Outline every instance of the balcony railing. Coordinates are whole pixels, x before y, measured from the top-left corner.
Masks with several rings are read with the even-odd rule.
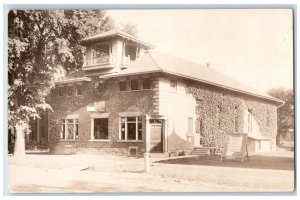
[[[107,64],[111,64],[112,62],[112,56],[110,55],[106,55],[108,56],[103,56],[95,58],[87,59],[85,60],[84,65],[85,67],[89,66],[102,65]]]
[[[106,68],[107,66],[112,67],[113,67],[113,64],[117,64],[117,60],[116,62],[115,57],[113,60],[113,56],[111,53],[110,55],[98,57],[96,58],[86,59],[84,62],[84,63],[83,67],[87,68],[101,66],[101,65]],[[130,57],[122,56],[120,62],[121,67],[127,67],[131,62]]]

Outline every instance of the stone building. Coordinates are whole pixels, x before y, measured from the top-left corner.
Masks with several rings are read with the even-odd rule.
[[[283,103],[264,93],[257,91],[218,72],[208,66],[203,66],[165,54],[154,51],[153,46],[118,30],[114,30],[84,39],[82,43],[86,46],[86,57],[82,70],[72,74],[68,74],[64,79],[57,80],[56,85],[50,96],[50,103],[54,112],[49,112],[47,118],[48,123],[47,136],[49,145],[52,152],[57,154],[83,152],[105,152],[122,154],[141,155],[145,150],[146,135],[150,133],[151,143],[151,152],[168,153],[178,153],[183,151],[188,154],[196,147],[210,147],[221,153],[226,133],[248,133],[248,148],[250,152],[269,151],[276,148],[277,119],[277,107]]]

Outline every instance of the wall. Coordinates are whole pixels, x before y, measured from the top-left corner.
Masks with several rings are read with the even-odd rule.
[[[194,145],[194,130],[191,134],[188,134],[188,118],[191,117],[193,118],[193,131],[195,127],[196,116],[195,113],[196,102],[194,97],[186,92],[186,86],[185,82],[181,79],[173,76],[168,76],[164,75],[157,78],[156,81],[156,87],[158,88],[154,97],[156,99],[154,107],[155,112],[159,115],[167,116],[167,143],[169,151],[176,151],[184,150],[189,151],[193,149]],[[177,91],[175,92],[171,91],[170,84],[170,80],[177,80]]]
[[[221,153],[224,144],[226,133],[230,132],[235,133],[239,133],[244,132],[247,125],[245,122],[245,110],[252,109],[253,117],[257,123],[261,132],[262,136],[271,138],[275,142],[277,125],[277,118],[276,107],[273,103],[253,97],[248,96],[222,89],[202,83],[190,82],[186,92],[193,94],[197,101],[196,116],[197,114],[196,132],[199,132],[203,138],[203,145],[206,146],[215,148],[217,153]]]
[[[81,150],[85,151],[91,149],[95,150],[97,152],[113,152],[126,154],[129,146],[138,146],[139,152],[143,152],[145,148],[144,142],[118,142],[119,136],[119,115],[121,114],[129,116],[132,115],[144,115],[152,112],[152,108],[153,102],[152,103],[153,91],[151,90],[147,90],[127,92],[119,92],[118,84],[117,80],[105,81],[103,88],[102,88],[101,84],[95,88],[96,84],[98,81],[96,77],[94,77],[92,82],[86,83],[85,82],[82,96],[71,96],[57,97],[52,94],[50,103],[54,111],[49,113],[49,141],[52,152],[60,154],[64,153],[65,149],[65,145],[72,145],[72,151],[76,152]],[[105,111],[102,113],[108,113],[109,133],[109,141],[105,142],[93,141],[89,141],[91,138],[91,119],[90,114],[95,112],[87,112],[87,105],[92,106],[94,102],[98,102],[100,101],[105,101]],[[79,137],[78,141],[64,141],[60,140],[61,125],[58,123],[69,114],[79,114]],[[145,119],[143,119],[143,141],[145,137]]]
[[[271,139],[270,144],[272,150],[276,150],[276,144],[277,124],[277,109],[276,105],[260,100],[256,100],[253,98],[249,98],[245,99],[245,105],[247,108],[252,110],[252,115],[256,122],[259,127],[260,133],[261,136],[267,138]]]

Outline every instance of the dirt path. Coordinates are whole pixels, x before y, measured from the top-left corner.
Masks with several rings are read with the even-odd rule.
[[[64,156],[42,155],[31,155],[21,160],[19,159],[9,158],[9,188],[11,192],[115,192],[209,192],[262,191],[293,191],[293,185],[294,171],[278,170],[253,169],[222,167],[173,164],[166,164],[152,163],[151,168],[151,172],[148,174],[143,173],[143,159],[107,156],[94,156],[80,155]],[[84,164],[89,166],[89,170],[80,171],[76,168]]]

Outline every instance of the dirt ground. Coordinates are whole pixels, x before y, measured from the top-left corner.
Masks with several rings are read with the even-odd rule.
[[[16,193],[38,192],[45,193],[56,193],[91,192],[95,193],[108,192],[275,192],[288,192],[293,191],[294,187],[293,152],[275,152],[267,154],[263,154],[263,159],[250,158],[250,162],[243,163],[252,167],[241,167],[240,163],[229,161],[216,164],[203,164],[201,161],[216,163],[213,157],[205,158],[195,158],[192,156],[187,156],[183,159],[189,159],[193,162],[174,162],[184,158],[171,158],[172,162],[165,158],[151,158],[151,164],[150,171],[147,175],[143,172],[144,166],[144,159],[140,158],[99,155],[26,155],[22,160],[9,156],[8,177],[9,192]],[[263,164],[264,159],[269,165]],[[83,167],[88,169],[80,171]]]

